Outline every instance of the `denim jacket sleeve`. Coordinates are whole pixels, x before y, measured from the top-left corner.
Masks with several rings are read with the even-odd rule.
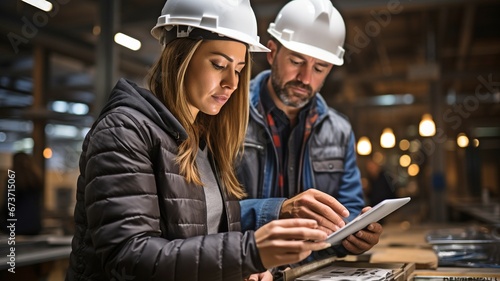
[[[248,199],[240,201],[241,213],[241,223],[242,231],[252,230],[256,230],[262,226],[273,220],[278,219],[281,206],[286,199],[287,198],[268,198],[264,199]]]
[[[359,170],[356,161],[355,149],[354,145],[355,143],[355,139],[354,134],[351,134],[349,143],[349,147],[346,149],[345,164],[345,172],[342,176],[340,182],[340,186],[337,200],[342,203],[348,209],[350,213],[348,218],[349,222],[359,215],[362,209],[365,205]]]

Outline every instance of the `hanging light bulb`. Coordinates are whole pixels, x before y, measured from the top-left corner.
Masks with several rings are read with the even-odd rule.
[[[411,163],[412,160],[410,156],[406,154],[403,155],[399,158],[399,162],[400,166],[404,167],[408,167]]]
[[[457,145],[462,148],[467,147],[469,144],[469,140],[465,133],[459,133],[457,137]]]
[[[410,176],[414,176],[418,175],[418,174],[420,171],[420,169],[418,165],[416,164],[411,164],[408,168],[407,170],[409,175]]]
[[[370,154],[372,150],[372,146],[370,140],[365,135],[358,140],[357,147],[357,151],[359,155],[368,155]]]
[[[44,158],[48,159],[52,158],[53,152],[51,148],[48,147],[43,150],[43,154]]]
[[[399,142],[399,148],[404,151],[408,150],[410,148],[410,144],[409,140],[405,139],[404,139]]]
[[[479,147],[479,145],[480,143],[478,139],[474,139],[473,142],[474,147]]]
[[[388,128],[385,128],[380,138],[380,141],[381,147],[386,148],[391,148],[395,146],[395,136],[392,129]]]
[[[419,124],[419,134],[423,137],[430,137],[435,135],[436,131],[436,129],[434,121],[432,120],[432,116],[429,114],[424,114]]]

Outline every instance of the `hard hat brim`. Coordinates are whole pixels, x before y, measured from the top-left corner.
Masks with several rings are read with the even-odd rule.
[[[280,38],[280,35],[273,30],[269,29],[268,32],[286,48],[292,51],[306,55],[307,55],[334,65],[340,66],[344,64],[343,56],[340,58],[330,52],[320,48],[303,43],[294,41],[288,41]]]

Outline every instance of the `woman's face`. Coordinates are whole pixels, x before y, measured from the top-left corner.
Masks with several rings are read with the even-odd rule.
[[[222,40],[207,40],[201,44],[194,54],[188,66],[186,74],[186,81],[187,97],[191,112],[194,119],[200,111],[209,115],[216,115],[228,100],[237,87],[239,82],[239,76],[245,64],[247,47],[242,43],[236,41]]]

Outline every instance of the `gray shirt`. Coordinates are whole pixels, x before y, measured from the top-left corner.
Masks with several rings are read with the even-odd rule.
[[[208,234],[218,233],[218,230],[223,210],[223,202],[221,194],[215,176],[211,167],[207,152],[207,146],[203,150],[199,149],[196,161],[201,180],[203,184],[204,191],[206,199],[207,209],[207,218]]]

